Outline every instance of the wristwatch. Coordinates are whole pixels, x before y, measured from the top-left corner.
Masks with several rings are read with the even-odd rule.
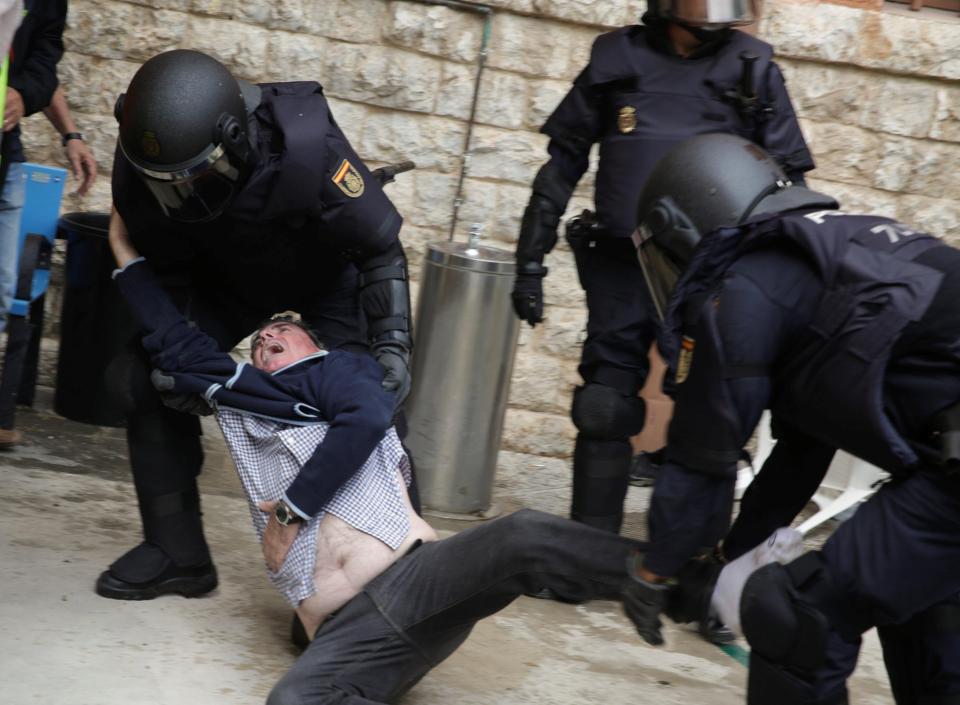
[[[83,141],[83,135],[79,132],[70,132],[62,134],[62,146],[65,147],[70,140],[77,139]]]
[[[274,515],[278,523],[285,527],[296,523],[302,522],[303,518],[295,512],[293,510],[287,503],[281,500],[277,505],[275,509]]]

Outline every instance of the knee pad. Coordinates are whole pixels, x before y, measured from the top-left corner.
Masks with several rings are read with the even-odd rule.
[[[639,432],[643,427],[645,419],[645,405],[641,397],[624,395],[612,387],[600,384],[590,383],[577,387],[574,393],[571,415],[573,423],[584,436],[597,440],[613,440],[627,438]]]
[[[779,564],[770,564],[754,572],[746,582],[741,599],[740,610],[743,632],[754,652],[775,665],[812,671],[823,663],[829,629],[827,618],[816,606],[803,599],[802,586],[798,586],[786,567]]]
[[[134,352],[127,350],[119,354],[110,361],[105,370],[105,386],[110,396],[124,413],[130,414],[136,411],[158,409],[162,404],[158,393],[150,382],[150,368],[145,360]]]
[[[817,693],[812,684],[792,673],[781,665],[770,661],[755,651],[750,656],[747,691],[747,705],[769,705],[773,703],[780,705],[847,705],[848,701],[846,688],[842,687],[839,691],[825,695]]]

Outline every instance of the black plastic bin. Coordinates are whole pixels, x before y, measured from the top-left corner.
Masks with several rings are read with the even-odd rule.
[[[58,235],[67,241],[60,342],[54,403],[56,413],[72,420],[103,426],[125,426],[125,416],[107,390],[105,372],[108,365],[137,331],[137,327],[110,275],[115,266],[107,241],[109,214],[76,212],[63,215],[58,222]]]

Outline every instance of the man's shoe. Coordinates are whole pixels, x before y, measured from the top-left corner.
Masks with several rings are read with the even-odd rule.
[[[21,432],[13,429],[4,429],[0,428],[0,449],[8,449],[20,444],[23,438]]]
[[[724,645],[732,643],[736,640],[736,634],[727,626],[712,616],[705,621],[700,622],[698,626],[698,630],[701,636],[707,641],[715,645]]]
[[[296,612],[294,612],[291,627],[291,640],[294,645],[302,651],[306,649],[309,645],[311,640],[307,634],[305,627]]]
[[[157,576],[145,582],[132,582],[119,578],[110,570],[105,571],[98,577],[95,588],[98,595],[108,598],[124,600],[147,600],[168,594],[177,594],[187,597],[197,597],[207,594],[216,588],[218,583],[216,570],[211,561],[200,566],[180,567],[171,563]]]
[[[577,605],[587,602],[588,600],[579,598],[562,596],[549,587],[543,587],[538,590],[523,593],[529,597],[539,599]]]

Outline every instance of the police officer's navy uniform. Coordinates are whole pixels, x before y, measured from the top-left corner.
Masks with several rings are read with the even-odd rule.
[[[814,165],[796,120],[780,70],[772,60],[771,46],[745,33],[731,30],[685,58],[675,55],[667,35],[664,21],[647,13],[647,26],[630,26],[600,36],[593,45],[590,62],[573,83],[573,87],[541,130],[551,138],[548,149],[551,157],[536,178],[517,249],[518,287],[526,271],[543,277],[541,263],[556,241],[555,227],[579,178],[586,172],[591,145],[598,141],[600,158],[595,190],[597,228],[569,236],[590,314],[579,369],[585,384],[575,392],[572,417],[579,432],[575,448],[572,517],[607,530],[619,531],[631,452],[628,438],[642,429],[645,411],[637,395],[648,373],[647,352],[656,330],[648,295],[638,283],[639,272],[630,236],[636,225],[636,201],[651,169],[668,150],[691,136],[713,132],[735,133],[763,145],[796,182]],[[753,96],[743,95],[744,62],[752,63]]]
[[[735,558],[793,519],[820,483],[836,449],[843,449],[890,472],[893,478],[832,535],[821,552],[806,555],[786,568],[762,569],[748,583],[740,609],[752,652],[748,703],[846,703],[845,681],[854,668],[862,631],[878,625],[896,702],[941,705],[960,702],[960,570],[960,477],[947,471],[932,433],[943,411],[960,402],[960,251],[887,218],[846,214],[836,210],[806,210],[758,217],[747,225],[714,231],[701,240],[670,301],[661,344],[672,363],[678,391],[667,451],[651,501],[651,546],[643,564],[656,575],[672,576],[707,538],[710,514],[725,511],[721,499],[735,480],[730,468],[766,408],[771,409],[778,443],[742,502],[741,515],[723,544],[728,558]]]
[[[327,347],[368,351],[368,339],[405,323],[392,320],[388,301],[358,301],[358,279],[394,266],[404,256],[398,239],[401,217],[341,132],[317,82],[262,84],[260,104],[248,119],[248,128],[259,157],[251,174],[222,215],[208,222],[186,223],[167,218],[119,149],[113,167],[113,199],[136,248],[147,257],[179,308],[224,350],[229,350],[274,312],[296,309]],[[196,482],[203,460],[198,419],[165,407],[148,382],[149,367],[138,340],[110,366],[111,382],[130,409],[127,437],[146,541],[119,559],[102,578],[111,597],[122,597],[127,584],[135,594],[137,586],[182,567],[209,566],[210,556],[202,531]]]

